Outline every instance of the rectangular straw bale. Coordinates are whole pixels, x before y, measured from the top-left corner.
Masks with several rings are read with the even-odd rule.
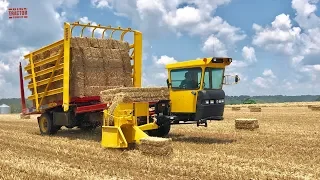
[[[115,58],[110,58],[112,59],[108,59],[107,64],[107,68],[111,69],[118,68],[122,69],[123,72],[123,70],[124,64],[122,58],[117,59]]]
[[[253,130],[259,128],[259,124],[257,119],[236,119],[235,122],[235,128],[238,129],[244,129]]]
[[[173,147],[171,138],[164,138],[152,137],[148,137],[140,140],[141,143],[138,145],[138,149],[142,154],[156,156],[169,156],[173,154]]]
[[[90,45],[89,38],[87,37],[72,37],[71,40],[71,47],[90,47]]]
[[[320,106],[312,106],[311,109],[313,111],[320,111]]]
[[[111,102],[115,94],[122,93],[124,94],[125,98],[125,102],[149,102],[161,100],[168,100],[169,98],[169,91],[166,87],[166,91],[164,88],[149,88],[151,89],[145,88],[141,88],[121,87],[123,88],[118,88],[106,90],[100,92],[101,101],[107,103],[107,102]]]
[[[70,91],[72,95],[72,96],[76,97],[80,97],[85,96],[85,76],[84,72],[76,72],[74,73],[73,74],[72,81],[70,81],[71,83],[70,90],[72,91]]]
[[[100,46],[99,39],[95,38],[88,38],[89,44],[90,42],[90,47],[99,48]]]
[[[84,62],[85,62],[84,65],[87,68],[103,68],[105,66],[104,61],[104,59],[100,57],[87,57]]]
[[[129,43],[127,42],[123,42],[115,40],[115,41],[112,42],[113,49],[129,49]]]
[[[99,41],[99,47],[103,48],[112,49],[113,48],[112,43],[113,39],[99,39],[98,43]]]
[[[85,85],[88,86],[102,86],[106,85],[107,79],[106,74],[103,67],[95,68],[88,68],[88,66],[85,70]]]
[[[261,112],[261,107],[253,107],[255,108],[250,108],[250,112]]]
[[[237,111],[241,110],[241,107],[232,107],[232,111]]]
[[[85,86],[84,91],[85,96],[99,96],[100,92],[109,88],[108,86]]]

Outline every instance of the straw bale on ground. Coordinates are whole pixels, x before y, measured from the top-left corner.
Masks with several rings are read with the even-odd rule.
[[[313,111],[320,111],[320,106],[312,106],[310,109]]]
[[[241,110],[241,107],[232,107],[232,111],[237,111]]]
[[[170,138],[149,137],[148,137],[140,140],[141,143],[138,146],[138,150],[142,152],[142,154],[148,155],[163,156],[173,155],[172,139]]]
[[[256,119],[236,119],[235,122],[235,128],[238,129],[244,129],[253,130],[259,128],[258,120]]]
[[[262,112],[261,107],[252,107],[251,109],[250,107],[250,112],[261,112],[261,110]]]

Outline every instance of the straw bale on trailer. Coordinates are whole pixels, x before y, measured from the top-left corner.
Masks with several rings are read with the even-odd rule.
[[[168,100],[170,99],[169,95],[169,91],[167,87],[145,87],[141,88],[131,87],[121,87],[119,88],[110,89],[103,91],[100,92],[100,96],[101,102],[105,103],[112,102],[115,95],[115,94],[122,93],[125,98],[123,102],[152,102],[162,100]]]
[[[236,119],[235,122],[235,128],[238,129],[242,129],[253,130],[259,128],[258,120],[256,119]]]
[[[138,146],[138,150],[142,152],[142,154],[148,155],[163,156],[168,156],[173,154],[172,139],[170,138],[149,137],[148,137],[140,140],[141,143]]]
[[[99,96],[101,91],[107,89],[112,86],[127,87],[133,87],[132,76],[131,58],[129,54],[129,43],[111,39],[84,38],[80,37],[71,37],[70,58],[70,97]],[[33,59],[35,63],[53,56],[58,55],[63,46],[55,48],[33,56]],[[44,104],[54,101],[61,100],[61,95],[54,95],[45,98]],[[61,88],[63,84],[63,80],[59,80],[51,83],[51,85],[48,90],[59,88]],[[52,68],[55,66],[55,62],[54,62],[38,67],[37,66],[36,71],[44,70],[48,68]],[[39,76],[35,79],[38,81],[50,78],[51,73]],[[46,85],[37,87],[38,93],[44,92]],[[55,75],[63,75],[62,69],[56,71]],[[63,57],[59,62],[63,64]],[[33,94],[33,88],[31,90]]]

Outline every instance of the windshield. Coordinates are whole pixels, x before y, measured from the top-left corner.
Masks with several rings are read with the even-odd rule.
[[[199,89],[200,86],[202,69],[200,67],[198,68],[187,68],[181,69],[171,70],[170,74],[171,80],[171,85],[172,89],[180,89],[195,90]]]
[[[203,89],[221,89],[222,87],[223,80],[224,70],[223,68],[207,68],[205,69]]]

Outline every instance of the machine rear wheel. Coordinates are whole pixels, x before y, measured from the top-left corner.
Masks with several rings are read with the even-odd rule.
[[[41,115],[38,119],[38,126],[39,124],[40,133],[43,135],[49,135],[57,133],[57,131],[62,127],[58,126],[54,126],[53,122],[53,118],[47,113],[45,113]]]
[[[168,123],[163,125],[157,129],[147,131],[148,135],[158,137],[164,137],[168,135],[170,131],[171,127],[171,123]]]

